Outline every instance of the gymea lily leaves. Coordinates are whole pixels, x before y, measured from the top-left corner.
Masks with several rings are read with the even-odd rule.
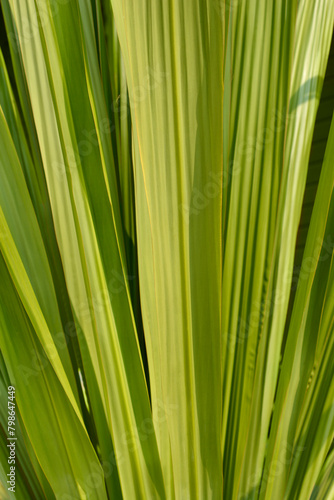
[[[66,46],[68,40],[73,48],[71,62],[86,83],[85,71],[90,72],[92,68],[85,68],[86,60],[83,53],[74,49],[81,44],[80,19],[90,24],[89,12],[80,12],[84,18],[79,17],[75,5],[67,5],[62,17],[52,17],[50,12],[43,12],[44,20],[38,25],[39,8],[32,3],[25,4],[11,3],[10,6],[21,38],[22,56],[29,89],[29,95],[44,165],[49,165],[44,171],[48,187],[56,234],[73,314],[80,325],[79,342],[93,409],[98,414],[93,418],[100,423],[97,429],[103,460],[113,458],[105,455],[112,452],[111,437],[120,444],[115,454],[123,465],[124,474],[122,487],[127,495],[134,495],[134,488],[144,496],[156,490],[163,497],[162,477],[157,452],[154,458],[155,436],[151,434],[143,444],[139,447],[136,433],[137,425],[150,418],[149,400],[138,347],[126,278],[127,272],[125,266],[116,184],[112,179],[112,193],[109,184],[110,176],[114,176],[109,139],[101,138],[101,123],[97,133],[98,141],[90,156],[76,155],[78,148],[75,134],[82,131],[81,127],[85,124],[90,131],[94,127],[94,119],[101,119],[101,100],[96,104],[100,109],[89,107],[90,92],[95,91],[88,80],[86,91],[79,94],[81,102],[74,98],[77,89],[73,80],[66,83],[61,77],[70,67]],[[30,19],[31,24],[39,27],[28,44],[19,29],[24,19]],[[109,282],[113,279],[113,272],[123,278],[123,287],[115,293]],[[56,28],[64,30],[64,24],[54,25],[55,21],[74,25],[66,31],[69,40],[55,36]],[[113,421],[126,426],[113,432],[110,413],[114,414]],[[150,464],[150,473],[155,470],[153,483],[147,471],[147,460]],[[93,220],[96,216],[100,221],[100,227],[93,227]],[[44,126],[45,115],[49,115],[48,128]],[[123,369],[126,358],[130,364],[128,369]],[[118,475],[114,473],[109,479],[115,481]],[[91,167],[97,164],[101,166],[96,171]],[[156,480],[160,473],[160,485]],[[41,109],[40,98],[44,104]],[[103,432],[107,425],[108,432]]]
[[[215,453],[210,441],[219,439],[220,430],[215,424],[221,402],[217,379],[222,372],[222,449],[224,461],[224,492],[228,499],[244,494],[254,496],[260,480],[278,373],[280,351],[289,296],[294,249],[306,177],[313,127],[329,50],[333,23],[333,6],[328,2],[241,2],[233,9],[222,10],[222,25],[218,23],[214,3],[153,5],[139,1],[135,8],[128,2],[115,2],[114,9],[128,74],[129,93],[143,79],[145,68],[151,65],[167,73],[166,89],[151,94],[145,104],[133,111],[134,134],[138,143],[135,169],[138,180],[137,212],[146,215],[138,220],[138,243],[141,274],[143,315],[150,310],[151,328],[164,336],[157,341],[173,351],[173,364],[168,358],[162,378],[162,395],[182,407],[184,421],[168,419],[172,461],[178,484],[177,497],[193,488],[192,472],[199,459],[203,471],[194,487],[199,497],[216,496],[217,460],[210,462]],[[151,347],[151,365],[161,365],[159,348]],[[213,346],[218,346],[216,334],[219,323],[222,362],[216,358]],[[210,195],[211,181],[219,173],[217,196]],[[185,385],[173,384],[176,365]],[[222,289],[216,280],[222,265]],[[156,320],[151,319],[154,298],[156,302]],[[210,250],[210,260],[201,244],[202,240]],[[212,400],[208,403],[204,396],[209,390]],[[222,303],[217,316],[217,296]],[[184,403],[187,396],[192,403],[191,407]],[[180,438],[184,443],[184,449],[179,449]]]
[[[40,497],[70,495],[74,498],[295,499],[330,490],[331,460],[327,455],[333,438],[332,277],[331,258],[320,260],[304,282],[301,278],[280,366],[291,284],[292,268],[314,125],[332,36],[334,5],[330,0],[213,2],[164,2],[117,0],[32,1],[3,0],[2,5],[11,46],[16,92],[12,92],[3,59],[0,128],[2,184],[0,188],[2,273],[1,347],[11,383],[17,385],[20,424],[24,429],[33,487]],[[304,259],[313,255],[312,241],[333,231],[331,212],[333,138],[330,134]],[[34,396],[30,406],[21,366],[34,370],[28,385]],[[33,406],[37,402],[46,429],[39,437]],[[59,456],[56,475],[50,449]],[[117,115],[117,103],[132,112]],[[317,340],[310,339],[317,328]]]

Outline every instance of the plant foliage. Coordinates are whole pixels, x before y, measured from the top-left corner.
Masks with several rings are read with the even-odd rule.
[[[2,498],[62,500],[76,499],[259,500],[333,500],[334,491],[334,271],[333,267],[334,197],[334,121],[329,131],[316,120],[333,33],[334,9],[333,0],[188,0],[177,2],[173,0],[1,0],[9,49],[0,54],[0,438]],[[304,246],[297,241],[313,138],[327,142]],[[16,495],[7,490],[7,386],[16,387]],[[291,294],[296,250],[302,253],[297,291]]]

